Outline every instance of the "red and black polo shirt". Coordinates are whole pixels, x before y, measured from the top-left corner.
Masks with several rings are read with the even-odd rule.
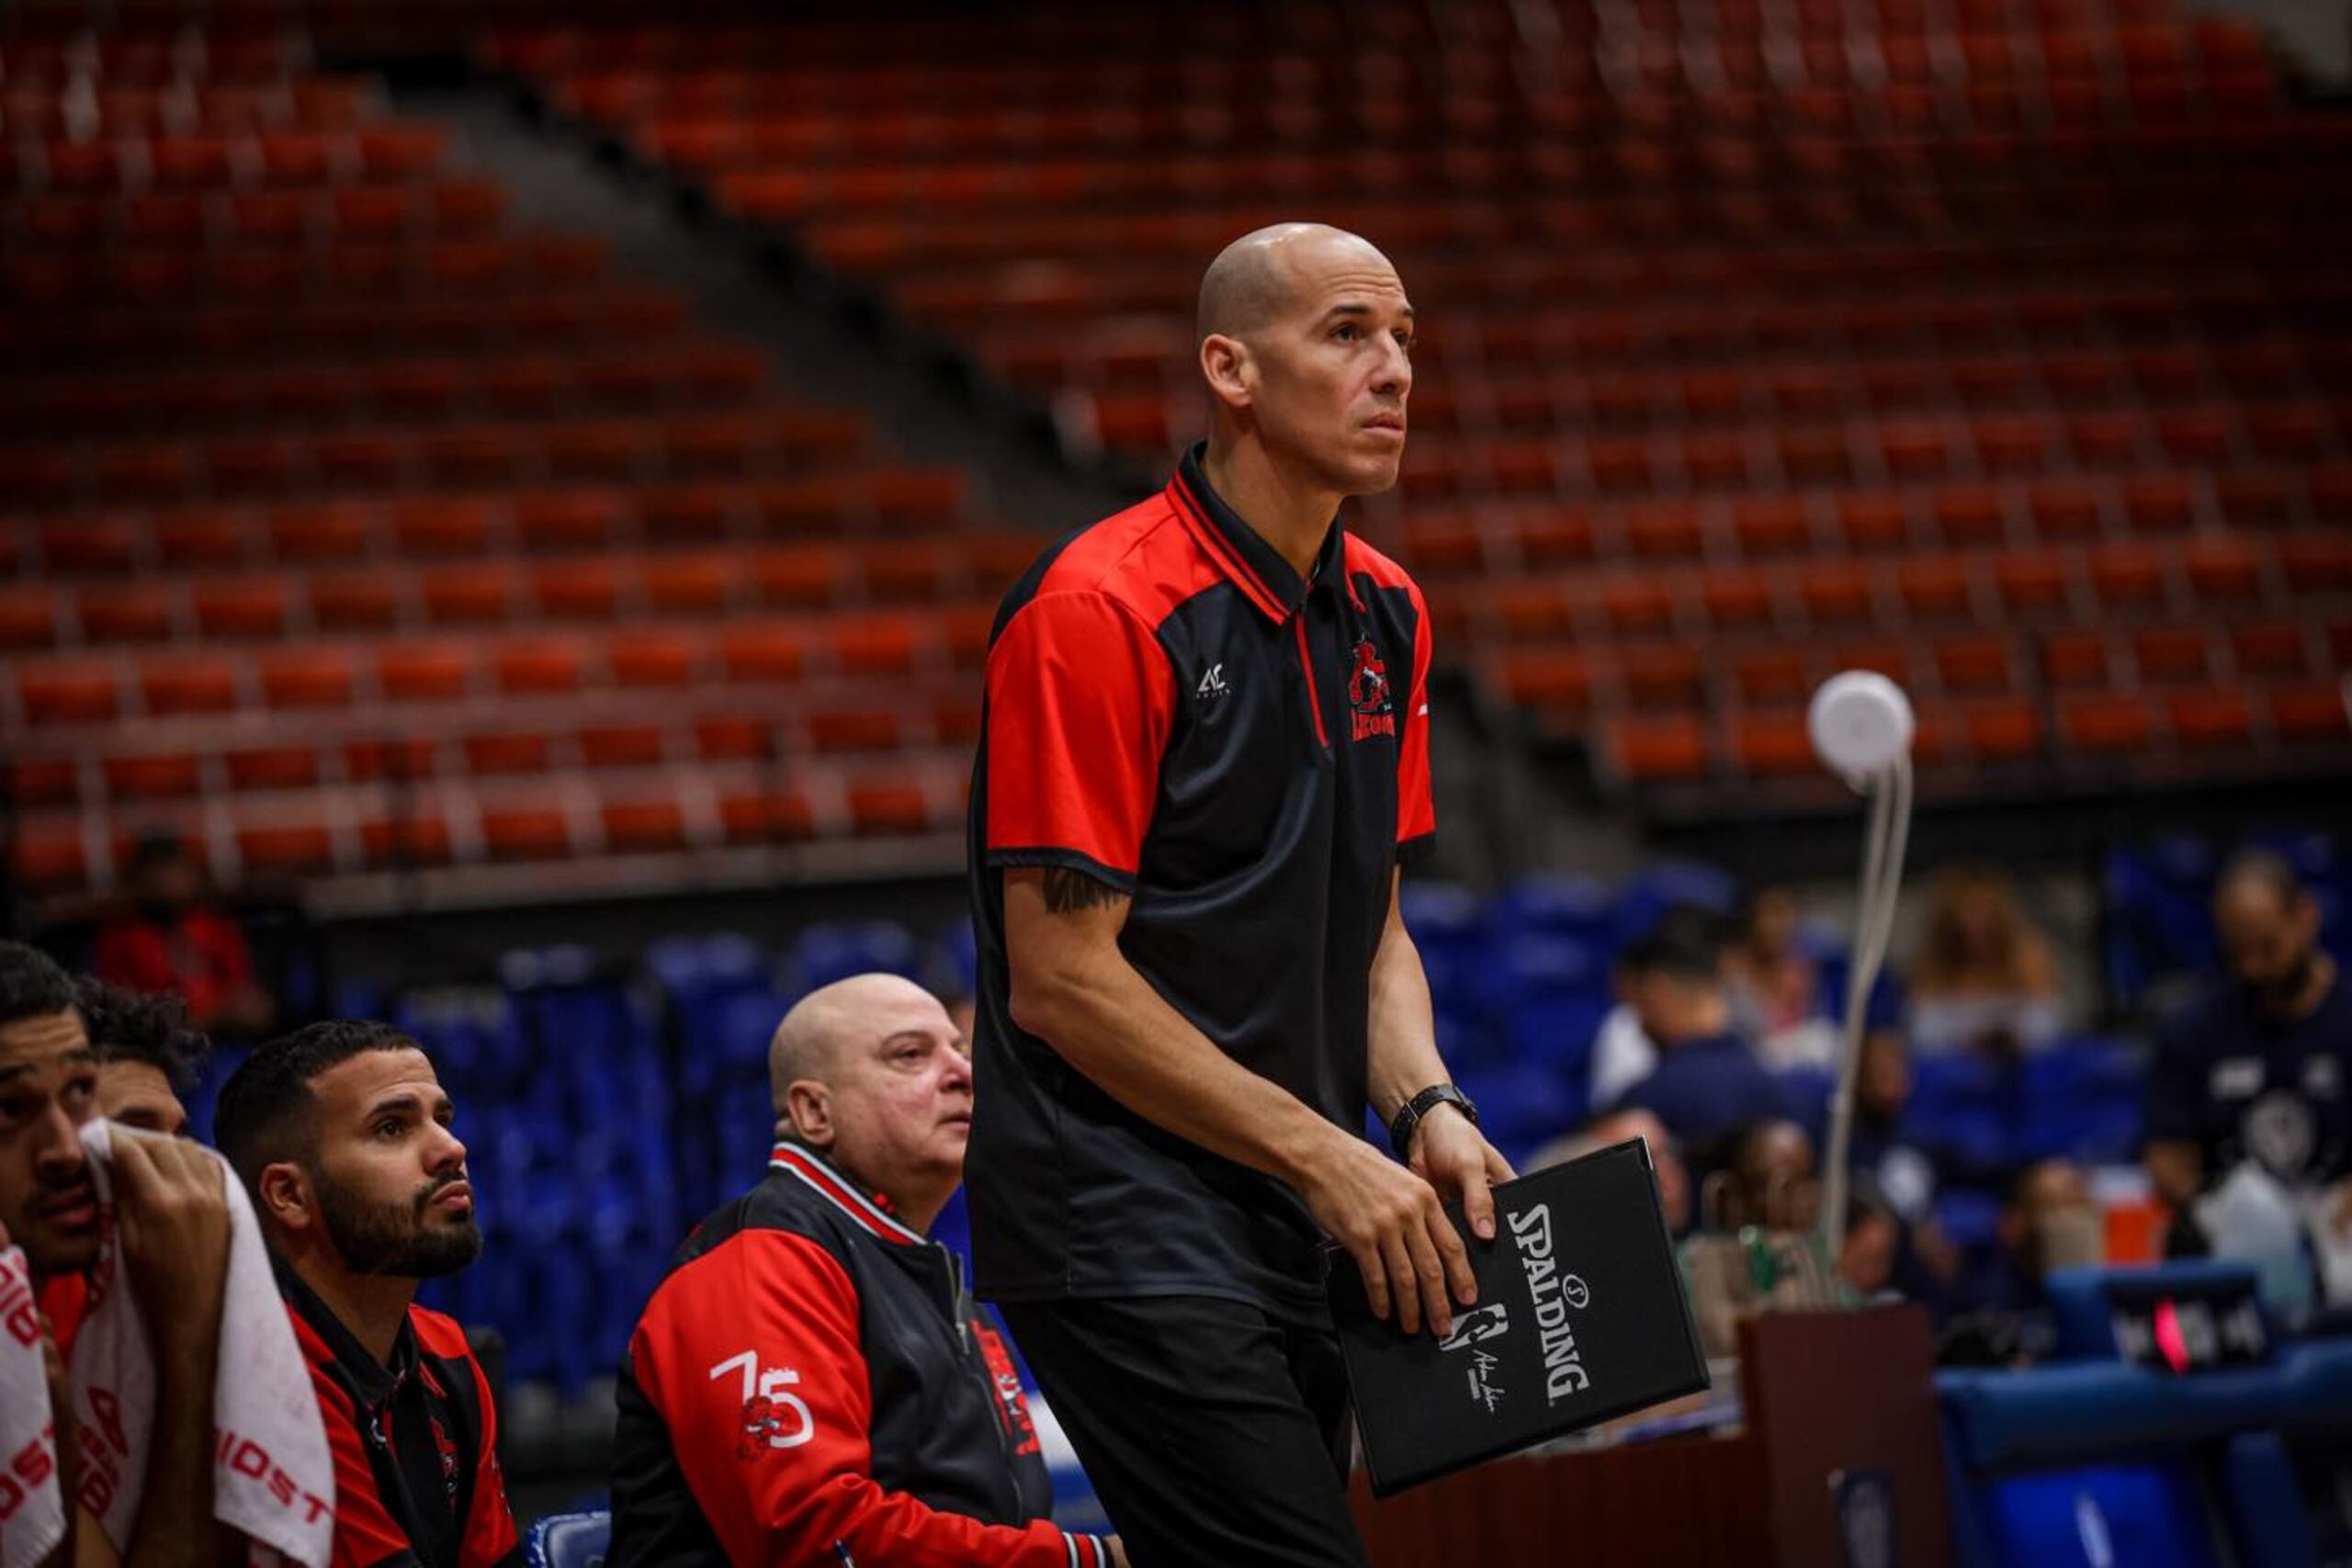
[[[334,1465],[335,1520],[332,1557],[334,1568],[488,1568],[524,1562],[496,1452],[496,1416],[488,1382],[454,1319],[412,1304],[388,1364],[380,1363],[283,1260],[274,1258],[277,1280],[312,1377]]]
[[[976,1121],[967,1164],[978,1288],[996,1299],[1196,1293],[1241,1300],[1295,1320],[1321,1316],[1319,1235],[1301,1201],[1280,1182],[1204,1151],[1123,1108],[1011,1019],[1001,874],[1012,866],[1074,867],[1132,895],[1121,951],[1151,985],[1229,1055],[1349,1130],[1361,1132],[1366,1100],[1370,967],[1386,922],[1394,869],[1431,836],[1426,685],[1430,649],[1423,598],[1402,570],[1334,521],[1306,580],[1208,487],[1195,447],[1162,493],[1062,540],[1027,572],[1001,607],[988,660],[984,728],[970,814],[972,897],[979,953]]]

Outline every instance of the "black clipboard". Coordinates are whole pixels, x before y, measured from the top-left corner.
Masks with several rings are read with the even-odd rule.
[[[1333,1248],[1328,1286],[1373,1492],[1378,1497],[1709,1386],[1709,1374],[1645,1145],[1636,1138],[1496,1187],[1497,1238],[1482,1243],[1464,1229],[1458,1204],[1446,1211],[1469,1249],[1480,1292],[1475,1308],[1455,1307],[1453,1332],[1442,1342],[1425,1330],[1408,1338],[1390,1321],[1373,1318],[1353,1258]]]

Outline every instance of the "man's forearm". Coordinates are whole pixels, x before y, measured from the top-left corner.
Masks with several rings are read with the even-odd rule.
[[[212,1335],[198,1352],[160,1353],[158,1400],[144,1486],[125,1559],[126,1568],[175,1568],[220,1562],[225,1536],[213,1518],[212,1454],[218,1334]]]
[[[1304,1164],[1335,1130],[1321,1116],[1276,1084],[1238,1065],[1165,1000],[1112,946],[1056,966],[1049,986],[1014,984],[1015,1018],[1106,1093],[1145,1120],[1218,1155],[1296,1185]]]
[[[1425,972],[1418,951],[1400,921],[1391,919],[1371,969],[1368,1055],[1368,1089],[1373,1110],[1384,1123],[1390,1122],[1413,1095],[1434,1084],[1447,1081],[1448,1074],[1435,1043],[1432,1004]]]

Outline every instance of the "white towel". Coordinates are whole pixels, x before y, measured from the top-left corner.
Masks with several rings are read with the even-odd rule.
[[[219,1520],[250,1538],[255,1568],[283,1561],[326,1568],[332,1551],[334,1495],[333,1463],[311,1380],[275,1280],[254,1213],[241,1183],[220,1161],[231,1215],[232,1234],[214,1404],[214,1512]],[[120,1288],[112,1190],[112,1129],[101,1121],[81,1130],[91,1160],[101,1215],[101,1252],[90,1277],[90,1300],[74,1348],[71,1368],[82,1441],[81,1500],[121,1551],[136,1518],[153,1425],[155,1380],[150,1338],[132,1291]]]
[[[39,1318],[28,1264],[20,1247],[0,1248],[0,1568],[29,1568],[48,1555],[62,1538],[66,1522],[57,1475],[56,1450]]]

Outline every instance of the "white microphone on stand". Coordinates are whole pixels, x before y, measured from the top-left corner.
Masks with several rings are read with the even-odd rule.
[[[1848,1190],[1848,1164],[1855,1092],[1869,998],[1883,964],[1894,921],[1912,807],[1910,749],[1916,728],[1913,709],[1901,687],[1883,674],[1846,671],[1823,682],[1811,702],[1807,725],[1815,750],[1826,766],[1871,800],[1854,938],[1847,986],[1844,1038],[1829,1119],[1821,1233],[1833,1269],[1843,1247]]]

